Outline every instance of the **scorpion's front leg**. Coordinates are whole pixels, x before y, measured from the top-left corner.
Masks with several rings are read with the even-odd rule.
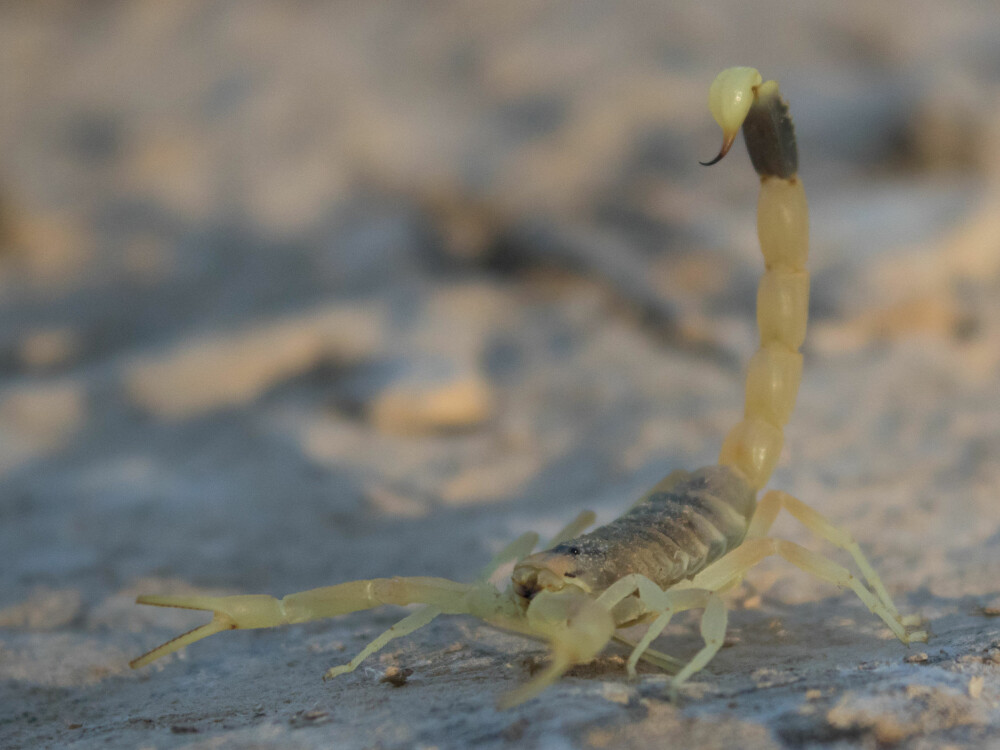
[[[633,679],[636,675],[635,668],[639,659],[644,657],[653,641],[663,632],[675,614],[692,609],[703,609],[700,625],[703,647],[685,664],[679,661],[680,669],[672,679],[670,685],[671,695],[675,696],[679,687],[691,676],[705,667],[722,646],[728,622],[728,614],[724,604],[717,594],[706,589],[692,588],[665,591],[641,574],[632,574],[621,579],[608,588],[598,599],[598,603],[611,608],[624,599],[634,594],[645,609],[656,616],[644,635],[634,647],[626,664],[627,673]]]
[[[355,581],[292,594],[280,599],[265,595],[242,595],[221,597],[199,596],[168,596],[146,595],[138,597],[137,603],[150,605],[212,611],[213,620],[162,645],[129,663],[132,668],[138,668],[196,641],[223,630],[267,628],[336,616],[389,604],[402,605],[417,603],[427,604],[444,613],[465,613],[483,617],[492,617],[502,612],[503,606],[495,589],[479,584],[464,584],[440,578],[422,577],[405,578],[398,577]]]

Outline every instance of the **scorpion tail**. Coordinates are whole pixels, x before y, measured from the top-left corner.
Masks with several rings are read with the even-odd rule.
[[[808,207],[802,185],[797,176],[798,162],[794,128],[775,81],[762,82],[761,75],[751,68],[732,68],[722,72],[711,87],[709,101],[713,115],[722,128],[728,144],[741,127],[752,163],[762,180],[757,212],[759,239],[766,269],[758,290],[757,307],[760,347],[749,363],[744,419],[726,436],[719,459],[720,464],[732,466],[742,472],[758,490],[768,482],[783,446],[783,429],[793,410],[801,377],[802,355],[798,352],[804,340],[808,315],[809,277],[805,267],[808,254]]]

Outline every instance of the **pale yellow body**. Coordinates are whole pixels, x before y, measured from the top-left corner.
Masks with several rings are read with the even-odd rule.
[[[548,668],[501,701],[506,706],[532,698],[574,664],[591,660],[613,639],[632,648],[626,667],[632,676],[639,658],[676,673],[670,685],[673,691],[710,661],[722,644],[728,617],[719,594],[740,581],[748,569],[764,558],[774,554],[826,581],[853,591],[902,643],[927,640],[927,632],[913,629],[920,619],[901,617],[885,587],[852,538],[802,502],[782,492],[770,491],[755,503],[756,492],[766,484],[782,451],[783,429],[793,411],[802,371],[800,348],[805,337],[808,313],[808,208],[802,185],[795,172],[794,136],[775,82],[766,82],[751,68],[731,68],[720,74],[710,88],[709,106],[723,130],[723,147],[713,163],[724,156],[742,127],[748,127],[760,108],[771,104],[779,125],[772,145],[758,129],[751,158],[762,177],[757,215],[758,233],[765,264],[756,302],[761,344],[748,367],[744,418],[726,436],[714,475],[724,475],[743,488],[747,501],[732,548],[705,559],[698,573],[691,569],[685,580],[669,579],[662,587],[645,575],[623,571],[612,583],[578,574],[585,550],[573,547],[601,534],[604,540],[619,534],[615,521],[589,535],[580,535],[593,521],[593,513],[583,513],[550,542],[546,552],[530,555],[538,536],[528,533],[507,547],[471,585],[438,578],[390,578],[355,581],[276,598],[268,596],[201,597],[139,596],[138,603],[212,611],[213,621],[156,648],[131,663],[136,669],[206,636],[228,629],[270,627],[341,615],[383,605],[424,604],[371,643],[350,662],[327,671],[325,678],[353,671],[361,661],[393,639],[410,633],[442,614],[471,614],[502,627],[549,642],[553,656]],[[673,514],[659,519],[664,535],[681,538],[695,520],[730,512],[729,505],[704,500],[698,472],[674,471],[635,505],[669,494]],[[649,648],[678,611],[702,609],[702,647],[685,662]],[[860,575],[800,545],[766,536],[772,523],[783,508],[812,532],[850,555]],[[502,563],[517,561],[511,585],[501,592],[487,580]],[[616,633],[618,628],[646,623],[649,627],[639,643],[630,643]],[[656,534],[635,534],[634,538],[616,540],[623,544],[653,544]],[[713,534],[710,527],[690,536],[692,540]]]

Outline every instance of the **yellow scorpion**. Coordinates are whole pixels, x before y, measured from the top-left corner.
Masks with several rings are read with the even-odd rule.
[[[749,363],[745,394],[745,415],[724,440],[717,466],[670,473],[617,520],[586,534],[594,514],[584,513],[555,537],[544,551],[530,554],[539,538],[531,532],[511,543],[472,584],[431,577],[399,577],[354,581],[274,598],[266,595],[210,596],[138,596],[139,604],[212,611],[213,620],[158,647],[130,663],[135,669],[217,632],[232,629],[267,628],[325,618],[386,605],[425,604],[378,637],[349,662],[328,670],[324,679],[347,673],[391,640],[411,633],[441,614],[470,614],[502,628],[549,642],[551,661],[539,674],[501,699],[502,707],[530,700],[574,665],[594,659],[613,639],[632,648],[625,667],[631,677],[640,658],[673,673],[671,692],[708,664],[723,643],[728,613],[719,594],[737,584],[752,566],[774,554],[823,580],[854,591],[903,643],[928,640],[917,616],[901,617],[882,581],[850,535],[795,498],[781,491],[769,491],[758,502],[756,493],[766,485],[783,447],[783,429],[794,407],[802,369],[802,346],[808,318],[808,207],[802,184],[797,175],[797,151],[793,126],[775,80],[765,82],[753,68],[735,67],[718,74],[709,91],[710,110],[723,131],[723,146],[711,165],[724,158],[740,129],[761,184],[757,212],[757,231],[766,269],[759,286],[756,308],[761,344]],[[700,630],[704,644],[687,663],[649,648],[677,612],[701,608]],[[797,544],[766,536],[780,509],[852,557],[860,577],[839,564]],[[516,561],[509,585],[501,592],[488,579],[500,566]],[[640,624],[649,625],[642,639],[633,644],[617,631]]]

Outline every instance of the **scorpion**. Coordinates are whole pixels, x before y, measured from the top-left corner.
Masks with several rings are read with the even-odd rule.
[[[775,489],[756,499],[770,478],[784,443],[783,428],[791,416],[799,386],[808,313],[808,205],[800,178],[794,127],[776,82],[745,66],[720,72],[709,89],[709,108],[723,132],[723,146],[708,167],[727,155],[740,129],[760,184],[756,228],[766,268],[756,295],[760,343],[747,368],[744,418],[725,436],[717,464],[691,472],[677,470],[666,476],[619,518],[586,534],[595,514],[586,511],[559,532],[544,550],[532,554],[538,535],[527,533],[504,548],[472,584],[434,577],[395,577],[353,581],[274,598],[267,595],[204,596],[139,595],[138,604],[212,611],[213,620],[155,648],[129,664],[136,669],[203,638],[225,630],[276,627],[390,605],[424,604],[378,637],[349,662],[326,671],[324,680],[355,670],[364,659],[394,639],[408,635],[443,614],[470,614],[498,627],[548,642],[551,654],[547,667],[499,701],[504,708],[532,699],[574,665],[591,661],[613,640],[632,648],[624,668],[633,679],[640,658],[671,673],[670,694],[708,664],[723,644],[729,615],[720,594],[740,583],[749,568],[770,556],[777,556],[820,579],[854,592],[903,644],[928,640],[918,615],[901,616],[882,581],[851,536],[798,499]],[[699,609],[702,646],[686,663],[650,647],[678,612]],[[852,558],[860,577],[844,566],[798,544],[767,535],[781,509]],[[502,591],[489,580],[501,566],[515,562],[509,584]],[[629,641],[619,630],[642,624],[649,626],[638,642]]]

